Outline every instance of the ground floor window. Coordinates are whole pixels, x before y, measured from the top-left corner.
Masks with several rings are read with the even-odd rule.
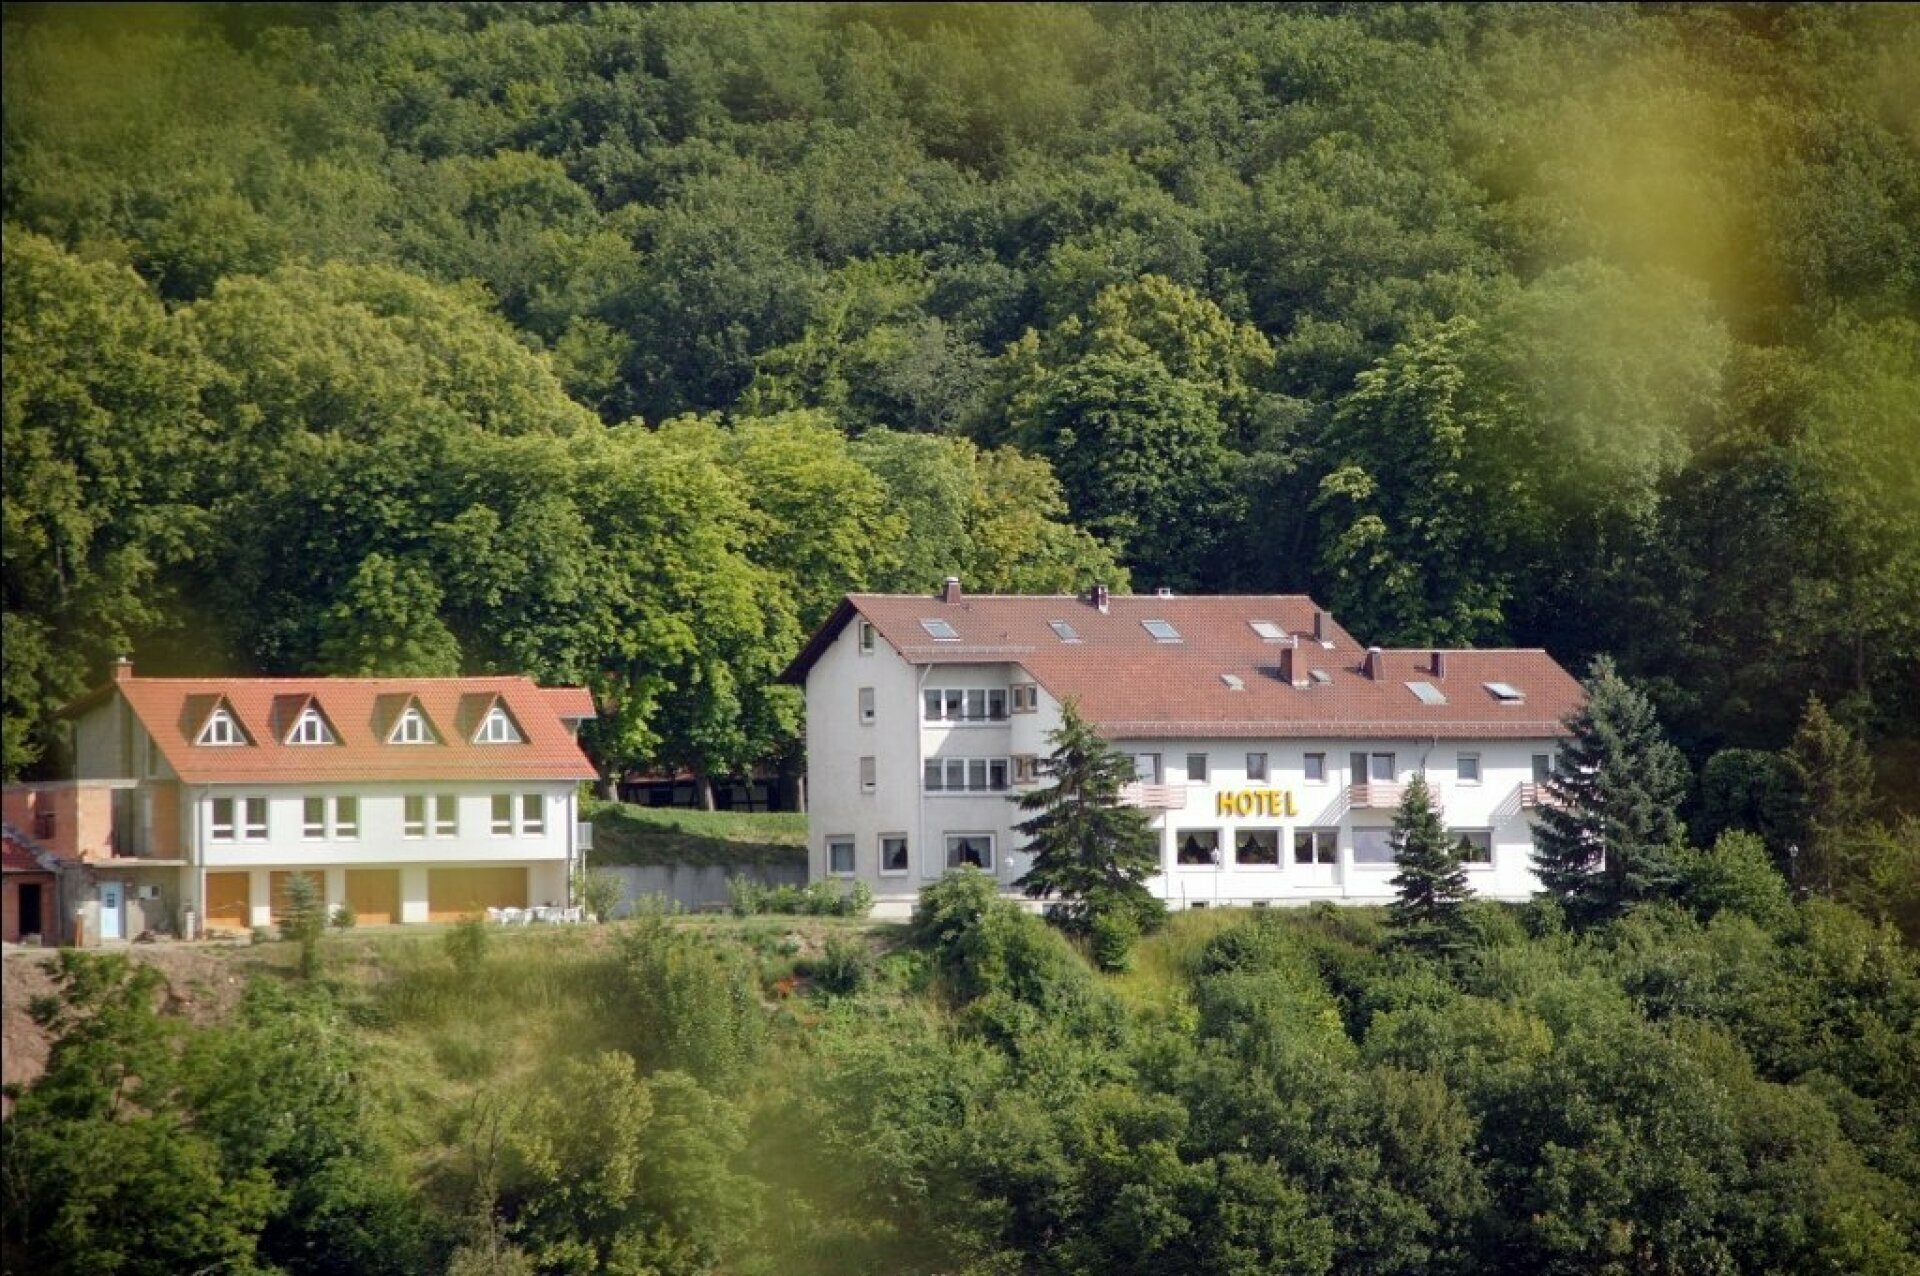
[[[1490,830],[1451,829],[1448,836],[1453,839],[1461,862],[1467,864],[1489,865],[1493,862]]]
[[[907,837],[903,834],[880,836],[880,872],[884,874],[905,874],[909,867],[909,850]]]
[[[852,875],[855,871],[856,857],[854,840],[850,837],[828,839],[829,872],[836,875]]]
[[[1179,865],[1200,866],[1213,866],[1219,864],[1219,830],[1206,829],[1202,830],[1187,830],[1180,832],[1176,858]]]
[[[1306,828],[1296,830],[1294,837],[1294,858],[1296,863],[1332,865],[1337,861],[1337,830],[1329,828],[1320,829]]]
[[[1353,859],[1355,864],[1380,865],[1390,865],[1395,862],[1391,841],[1391,830],[1386,828],[1354,829],[1353,836]]]
[[[1278,866],[1280,862],[1279,853],[1279,839],[1280,833],[1278,829],[1243,829],[1237,834],[1235,859],[1237,864],[1245,866]]]
[[[982,833],[948,834],[945,839],[947,868],[974,867],[990,871],[994,867],[994,835]]]

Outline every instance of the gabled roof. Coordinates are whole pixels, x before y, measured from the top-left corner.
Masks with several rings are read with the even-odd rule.
[[[0,824],[0,868],[7,872],[58,872],[60,865],[59,858],[51,852],[10,824]]]
[[[1312,637],[1317,606],[1309,596],[1111,596],[1105,612],[1083,597],[967,595],[951,603],[923,595],[850,595],[783,674],[783,681],[804,682],[807,672],[849,622],[862,617],[912,665],[1015,662],[1057,699],[1075,698],[1084,716],[1110,738],[1202,737],[1541,738],[1564,734],[1563,721],[1583,703],[1579,683],[1541,649],[1449,650],[1436,674],[1430,649],[1382,651],[1373,678],[1366,673],[1367,650],[1323,612],[1320,642]],[[943,618],[959,635],[959,641],[933,641],[920,622]],[[1525,694],[1520,703],[1504,703],[1485,689],[1486,682],[1509,682]],[[1445,701],[1429,704],[1406,685],[1416,680],[1433,684]],[[1144,624],[1164,620],[1178,635],[1178,642],[1155,637]],[[1062,642],[1048,622],[1068,620],[1080,641]],[[1277,625],[1288,637],[1274,641],[1262,621]],[[1281,661],[1292,661],[1292,678],[1280,678]]]
[[[294,783],[330,780],[591,779],[597,774],[573,736],[577,720],[593,716],[591,697],[583,688],[542,689],[520,676],[453,678],[140,678],[127,674],[68,707],[69,716],[88,713],[121,693],[174,771],[186,783]],[[462,704],[476,700],[504,705],[522,731],[524,743],[475,745],[468,735],[447,729],[460,721]],[[318,707],[340,740],[337,747],[286,745],[279,717],[295,704]],[[223,701],[252,741],[246,746],[207,747],[192,743],[206,718]],[[417,703],[438,736],[437,744],[386,743],[405,708]]]

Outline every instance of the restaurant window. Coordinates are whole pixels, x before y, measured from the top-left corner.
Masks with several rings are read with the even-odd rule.
[[[1337,861],[1337,830],[1329,828],[1315,829],[1296,829],[1294,836],[1294,863],[1305,865],[1334,865]]]
[[[1236,839],[1236,864],[1243,866],[1267,866],[1276,867],[1280,864],[1279,851],[1279,829],[1246,829],[1239,832]]]
[[[1364,828],[1353,830],[1353,860],[1355,864],[1376,865],[1391,865],[1395,861],[1391,841],[1391,830],[1384,828]]]
[[[1471,830],[1455,829],[1448,832],[1453,841],[1461,863],[1471,865],[1491,865],[1493,861],[1491,835],[1490,830]]]
[[[1211,829],[1181,831],[1178,835],[1177,864],[1190,866],[1216,866],[1219,862],[1219,831]]]

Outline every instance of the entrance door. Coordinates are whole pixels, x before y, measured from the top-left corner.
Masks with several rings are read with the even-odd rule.
[[[101,882],[100,887],[100,936],[102,940],[124,940],[124,884],[120,882]]]
[[[20,935],[35,934],[44,936],[46,932],[43,910],[43,887],[38,883],[23,883],[17,889],[17,913],[18,931]]]
[[[209,929],[248,930],[251,926],[250,881],[249,872],[207,872],[204,925]]]
[[[400,874],[398,870],[364,869],[347,869],[345,882],[347,899],[361,925],[384,925],[398,922],[400,914]]]

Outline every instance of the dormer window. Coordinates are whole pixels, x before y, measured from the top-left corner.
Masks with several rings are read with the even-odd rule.
[[[485,717],[474,739],[476,743],[523,743],[525,738],[503,706],[496,704]]]
[[[240,746],[248,743],[244,733],[229,709],[223,705],[212,712],[195,741],[199,745],[228,746]]]
[[[427,744],[438,743],[431,726],[423,713],[417,705],[409,705],[402,713],[389,737],[389,744]]]
[[[288,745],[330,745],[338,742],[330,727],[317,708],[309,706],[300,714],[286,740]]]

